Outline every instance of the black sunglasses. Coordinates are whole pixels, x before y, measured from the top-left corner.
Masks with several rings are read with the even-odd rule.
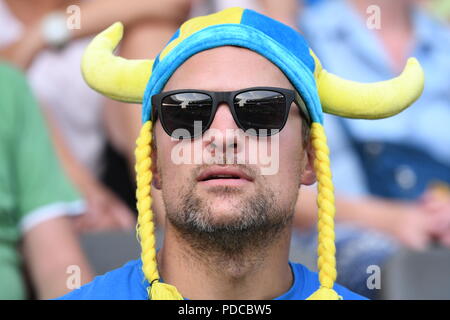
[[[293,102],[298,106],[303,117],[310,123],[310,119],[304,101],[295,91],[283,88],[267,87],[254,87],[228,92],[219,92],[191,89],[178,90],[163,92],[152,96],[153,121],[157,121],[156,115],[160,118],[162,126],[168,135],[178,138],[194,138],[203,134],[210,127],[220,103],[224,102],[228,104],[234,120],[239,128],[248,134],[259,136],[269,136],[277,133],[282,130],[287,121],[290,108]]]

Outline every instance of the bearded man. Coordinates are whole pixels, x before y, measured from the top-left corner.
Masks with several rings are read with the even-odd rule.
[[[364,298],[336,284],[334,233],[334,201],[326,138],[323,128],[323,111],[342,116],[357,118],[381,118],[396,114],[411,104],[421,93],[423,86],[423,72],[416,60],[410,60],[403,74],[396,79],[376,84],[357,84],[340,79],[322,69],[319,61],[300,34],[291,28],[254,11],[238,8],[232,8],[208,16],[195,18],[185,22],[155,60],[130,61],[111,55],[122,35],[122,24],[114,25],[95,38],[87,50],[83,62],[84,77],[92,88],[114,99],[143,104],[143,125],[137,142],[136,157],[139,238],[142,248],[141,258],[103,276],[63,297],[69,299],[357,299]],[[300,186],[314,184],[317,180],[319,189],[319,249],[318,274],[310,271],[301,264],[289,262],[288,257],[293,215]],[[152,186],[162,191],[166,214],[164,245],[156,251],[150,193]],[[259,149],[267,150],[271,162],[278,163],[271,171],[254,153]],[[200,152],[202,162],[195,161]]]

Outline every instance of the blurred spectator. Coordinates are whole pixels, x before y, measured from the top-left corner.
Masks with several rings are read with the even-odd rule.
[[[336,237],[338,266],[338,282],[365,296],[373,297],[377,290],[369,290],[366,283],[368,265],[381,265],[402,245],[415,249],[425,249],[434,242],[450,246],[450,192],[446,191],[450,182],[450,67],[450,37],[449,30],[429,16],[414,0],[335,0],[322,2],[305,10],[299,20],[300,28],[321,60],[325,69],[351,80],[371,82],[387,79],[400,72],[409,56],[415,56],[424,67],[426,78],[425,90],[422,97],[411,107],[393,118],[376,121],[339,119],[331,116],[326,117],[325,124],[331,152],[333,175],[337,198],[337,221],[348,223],[338,225]],[[312,224],[316,210],[311,191],[300,193],[298,223],[304,227]],[[316,242],[314,232],[300,237],[313,250]]]
[[[42,106],[46,107],[46,115],[52,128],[51,132],[66,170],[86,199],[88,214],[77,219],[77,226],[84,230],[95,230],[109,228],[133,228],[135,221],[133,214],[122,201],[99,181],[99,177],[104,175],[104,167],[101,163],[105,145],[109,140],[114,146],[121,145],[115,139],[120,140],[121,132],[109,123],[109,113],[114,113],[115,109],[104,110],[104,100],[83,82],[80,70],[80,62],[84,49],[89,42],[89,36],[97,33],[119,19],[128,26],[142,19],[150,19],[162,23],[166,20],[178,20],[183,13],[183,7],[189,5],[190,0],[176,0],[166,1],[164,6],[154,2],[141,0],[107,0],[85,1],[43,0],[39,1],[15,0],[0,0],[0,56],[14,63],[21,68],[26,69],[30,83]],[[79,26],[68,30],[68,19],[79,19]],[[73,4],[78,5],[78,10],[70,11],[73,17],[66,13],[66,9]],[[112,181],[118,174],[113,171],[105,180]]]
[[[77,225],[84,229],[99,229],[107,227],[125,227],[132,228],[134,223],[131,212],[95,178],[101,174],[100,161],[106,139],[102,124],[103,100],[99,95],[86,86],[82,78],[79,65],[83,51],[89,40],[85,39],[67,42],[64,48],[57,49],[47,40],[42,26],[47,19],[58,19],[57,11],[65,1],[48,0],[36,2],[0,0],[0,26],[3,31],[0,37],[0,55],[21,67],[27,69],[27,74],[32,87],[51,125],[51,132],[65,170],[85,197],[89,213],[77,219]],[[67,30],[65,14],[59,17],[64,23],[63,28]],[[116,216],[117,220],[108,219]]]
[[[434,14],[443,21],[448,23],[449,21],[450,23],[450,1],[446,0],[422,0],[423,4]]]
[[[38,298],[43,299],[54,298],[73,289],[67,286],[68,275],[67,271],[69,266],[74,265],[81,269],[80,285],[91,280],[91,271],[81,251],[74,231],[66,216],[79,213],[84,209],[78,196],[60,169],[52,148],[42,117],[23,76],[17,71],[1,63],[0,68],[0,115],[2,123],[0,131],[0,299],[25,299],[27,295],[22,267],[24,263],[30,276],[32,286]]]

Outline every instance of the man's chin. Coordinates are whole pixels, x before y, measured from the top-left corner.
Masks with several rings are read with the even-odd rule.
[[[239,226],[245,218],[242,212],[237,212],[236,208],[232,208],[228,207],[227,208],[223,207],[224,208],[215,208],[210,217],[209,222],[210,227],[215,228],[220,228],[231,229]]]
[[[195,198],[199,199],[202,204],[203,208],[200,212],[208,212],[207,219],[211,227],[231,227],[239,225],[248,219],[249,212],[243,209],[248,207],[253,202],[256,196],[254,190],[241,190],[238,188],[219,186],[221,187],[211,187],[206,190],[196,190]]]
[[[166,212],[169,222],[180,235],[195,248],[197,248],[202,252],[214,252],[229,255],[242,253],[248,249],[253,250],[267,246],[268,242],[273,241],[289,224],[291,213],[281,209],[275,204],[273,194],[263,189],[259,192],[251,190],[242,193],[228,192],[230,190],[216,190],[216,195],[206,192],[200,188],[195,187],[180,198],[180,206],[172,208],[174,203],[166,204],[167,212]]]

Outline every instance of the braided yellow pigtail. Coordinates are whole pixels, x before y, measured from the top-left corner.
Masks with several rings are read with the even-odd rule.
[[[335,250],[334,218],[335,212],[333,188],[330,166],[329,153],[325,132],[323,127],[320,123],[314,122],[311,127],[311,134],[312,144],[315,151],[315,156],[314,165],[317,177],[318,185],[318,196],[317,200],[318,208],[318,263],[320,288],[309,297],[308,300],[335,300],[340,299],[339,295],[332,289],[337,275],[336,267]]]
[[[138,224],[137,228],[141,246],[141,256],[143,273],[150,284],[148,291],[149,299],[154,300],[182,300],[183,298],[174,286],[159,282],[159,275],[157,265],[155,244],[156,242],[154,231],[155,227],[153,220],[153,214],[151,206],[152,202],[151,197],[151,184],[152,180],[151,161],[152,121],[146,121],[142,127],[136,143],[136,148],[135,152],[136,160],[137,189],[136,193],[138,214]]]

